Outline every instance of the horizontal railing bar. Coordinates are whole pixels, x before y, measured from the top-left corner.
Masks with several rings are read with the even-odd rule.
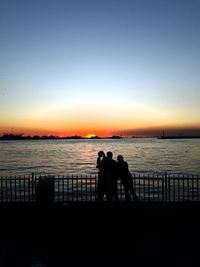
[[[85,174],[86,175],[76,174],[78,175],[61,174],[63,175],[57,174],[39,174],[33,173],[34,175],[34,177],[44,177],[48,176],[50,177],[69,178],[73,177],[74,178],[93,178],[98,176],[98,173],[89,175]],[[135,178],[139,178],[143,177],[148,178],[161,178],[165,176],[165,174],[142,174],[132,173],[133,177]],[[176,174],[167,173],[167,176],[171,178],[200,178],[200,174],[194,175]],[[0,178],[22,178],[26,177],[27,178],[32,177],[32,175],[27,174],[25,175],[0,175]]]

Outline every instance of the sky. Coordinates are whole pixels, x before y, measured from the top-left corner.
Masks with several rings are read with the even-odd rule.
[[[102,136],[111,135],[115,133],[126,133],[134,134],[134,130],[173,128],[200,128],[200,0],[79,0],[0,0],[0,135],[6,132],[23,133],[27,135],[86,135],[90,133]]]

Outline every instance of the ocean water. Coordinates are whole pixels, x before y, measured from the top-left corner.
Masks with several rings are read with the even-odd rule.
[[[107,139],[53,140],[30,140],[8,141],[0,141],[0,176],[7,175],[28,175],[34,172],[35,174],[78,175],[89,175],[97,173],[96,164],[97,153],[99,150],[112,151],[114,160],[120,154],[124,156],[124,159],[128,162],[131,173],[164,173],[162,172],[189,174],[200,174],[200,139],[165,139],[165,140],[153,138],[134,138],[132,139]]]

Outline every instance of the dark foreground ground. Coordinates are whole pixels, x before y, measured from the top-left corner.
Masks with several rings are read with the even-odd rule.
[[[41,206],[30,204],[0,204],[0,211],[1,220],[0,227],[0,253],[5,259],[7,266],[31,267],[31,263],[36,260],[40,260],[48,267],[57,267],[64,266],[68,267],[81,266],[137,266],[141,267],[146,266],[200,266],[200,221],[199,217],[200,211],[200,203],[140,203],[114,203],[110,204],[104,203],[101,205],[97,203],[73,203],[66,205],[54,205],[50,207]]]

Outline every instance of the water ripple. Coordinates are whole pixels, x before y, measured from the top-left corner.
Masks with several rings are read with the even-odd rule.
[[[179,173],[200,174],[200,139],[192,140],[161,140],[147,138],[149,139],[132,139],[112,140],[108,139],[92,140],[62,140],[16,141],[0,142],[0,175],[13,174],[29,174],[32,172],[50,174],[97,174],[96,163],[97,152],[100,150],[112,151],[115,159],[121,153],[129,164],[129,168],[132,173],[163,173],[166,171],[172,173]]]

